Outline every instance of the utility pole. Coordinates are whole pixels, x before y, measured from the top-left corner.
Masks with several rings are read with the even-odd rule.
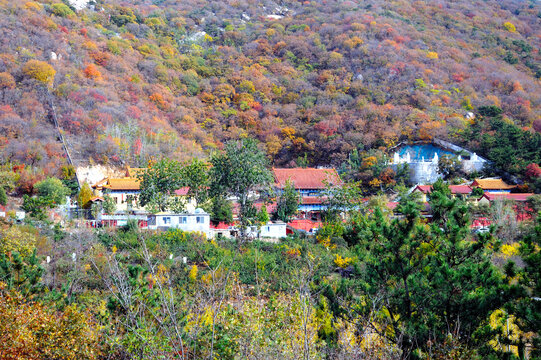
[[[56,129],[58,133],[58,137],[61,142],[67,158],[69,164],[76,169],[75,165],[73,161],[68,148],[67,143],[64,137],[61,129],[58,122],[55,108],[53,99],[51,94],[49,88],[46,88],[47,96],[50,108],[50,115],[52,119]],[[75,172],[75,178],[77,182],[79,189],[81,188],[81,184]]]

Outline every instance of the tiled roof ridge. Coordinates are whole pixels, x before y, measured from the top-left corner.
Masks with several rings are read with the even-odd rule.
[[[278,187],[284,186],[287,180],[291,180],[296,189],[321,189],[325,188],[325,180],[337,183],[342,183],[342,182],[335,168],[277,168],[273,167],[272,169]]]

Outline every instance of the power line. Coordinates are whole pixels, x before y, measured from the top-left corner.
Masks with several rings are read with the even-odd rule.
[[[66,154],[69,164],[75,168],[76,168],[69,151],[67,144],[67,142],[64,137],[61,129],[58,122],[54,102],[51,94],[48,87],[46,90],[49,104],[50,108],[50,114],[56,129],[57,129],[58,135],[62,143],[63,148]],[[75,174],[75,178],[77,182],[79,189],[82,188],[76,172]]]

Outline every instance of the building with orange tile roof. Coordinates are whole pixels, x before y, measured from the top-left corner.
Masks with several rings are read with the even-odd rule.
[[[477,187],[481,188],[484,192],[499,193],[508,193],[517,186],[508,184],[500,178],[486,178],[484,179],[476,178],[471,185],[472,188]]]
[[[286,185],[287,181],[290,181],[301,196],[301,201],[298,208],[300,217],[306,217],[319,218],[320,212],[327,209],[325,202],[326,198],[323,195],[323,190],[329,185],[342,185],[343,183],[335,168],[273,168],[273,173],[275,180],[275,186],[280,192]]]
[[[138,200],[140,191],[140,182],[137,178],[129,177],[123,178],[107,178],[99,182],[93,187],[101,197],[106,193],[112,198],[116,206],[116,211],[144,211],[144,207],[140,207],[138,204]]]
[[[132,177],[125,177],[123,178],[108,178],[104,179],[93,186],[101,196],[105,193],[107,193],[112,197],[116,205],[117,211],[132,211],[141,212],[145,211],[145,207],[139,206],[138,202],[140,193],[140,182],[138,178]],[[185,198],[185,211],[190,212],[195,211],[196,207],[195,199],[187,199],[189,187],[184,187],[175,191],[175,196]],[[129,169],[134,170],[134,168]]]
[[[326,188],[326,184],[328,183],[332,185],[340,185],[343,183],[337,172],[334,168],[327,169],[323,168],[273,168],[273,174],[276,182],[276,186],[281,189],[285,187],[287,180],[291,181],[296,189],[301,192],[301,195],[308,196],[315,192],[319,194],[320,191]]]

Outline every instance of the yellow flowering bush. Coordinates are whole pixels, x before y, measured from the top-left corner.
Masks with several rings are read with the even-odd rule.
[[[4,231],[0,232],[0,252],[6,254],[15,251],[19,253],[23,256],[28,256],[34,251],[38,238],[36,231],[30,228],[22,226],[13,226]]]
[[[189,273],[189,277],[190,281],[195,282],[197,281],[198,269],[197,265],[193,265],[190,269]]]
[[[516,32],[516,28],[515,25],[510,22],[505,22],[503,25],[506,30],[513,33]]]
[[[347,257],[343,258],[341,255],[337,254],[335,256],[334,262],[338,267],[345,268],[352,264],[354,260],[351,258]]]
[[[519,250],[520,244],[516,243],[512,243],[514,244],[506,244],[502,245],[500,252],[503,254],[505,258],[508,258],[512,256],[515,256],[519,254]]]

